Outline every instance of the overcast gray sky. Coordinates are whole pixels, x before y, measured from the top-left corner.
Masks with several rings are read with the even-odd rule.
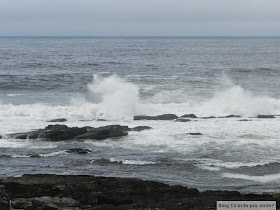
[[[64,35],[75,36],[73,35],[94,36],[280,36],[280,0],[0,0],[0,36],[5,36],[10,35],[17,36],[22,35],[26,36],[31,35],[35,36]]]

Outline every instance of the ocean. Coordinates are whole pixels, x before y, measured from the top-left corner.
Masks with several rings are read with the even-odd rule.
[[[0,178],[11,176],[20,176],[27,173],[82,174],[101,176],[134,177],[146,180],[154,180],[174,185],[178,184],[203,190],[237,190],[243,192],[277,192],[280,185],[280,38],[203,37],[44,37],[0,37],[0,136]],[[29,131],[42,128],[52,123],[47,121],[58,118],[67,118],[66,122],[58,123],[73,127],[91,126],[96,127],[115,124],[126,125],[130,127],[145,125],[154,129],[139,132],[131,131],[128,136],[116,139],[76,141],[78,140],[51,142],[40,139],[11,139],[9,134]],[[133,121],[133,115],[158,115],[167,113],[179,115],[194,114],[198,117],[188,122],[164,121]],[[71,148],[91,149],[90,153],[82,155],[66,153]],[[274,115],[275,118],[257,118],[258,115]],[[239,115],[240,117],[223,117],[229,115]],[[203,135],[188,135],[197,132]]]

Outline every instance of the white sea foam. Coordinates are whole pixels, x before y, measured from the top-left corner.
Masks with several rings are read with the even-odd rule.
[[[229,169],[234,169],[244,167],[251,167],[262,166],[271,163],[270,161],[254,162],[224,162],[220,160],[208,159],[201,160],[200,159],[198,164],[196,164],[196,165],[201,168],[207,170],[214,171],[218,171],[222,168]]]
[[[10,97],[23,96],[27,94],[7,94],[8,97]]]
[[[110,158],[110,161],[113,162],[121,162],[122,164],[129,165],[145,165],[156,164],[156,162],[149,161],[137,160],[128,160],[124,159],[118,160],[114,158]]]
[[[99,106],[98,114],[108,118],[121,118],[138,114],[145,112],[145,108],[143,104],[140,103],[139,96],[139,89],[137,85],[128,82],[114,75],[106,78],[101,77],[97,75],[94,75],[94,79],[93,83],[88,85],[88,88],[91,93],[98,95],[103,99]]]
[[[256,116],[260,114],[276,114],[280,112],[280,100],[272,97],[258,95],[254,94],[238,85],[233,86],[225,90],[219,91],[211,99],[206,101],[199,109],[204,113],[208,113],[212,115],[228,115],[232,114],[246,116]]]
[[[208,116],[213,115],[217,116],[233,114],[248,116],[255,116],[259,114],[280,114],[280,100],[275,98],[257,95],[252,93],[237,85],[233,85],[227,81],[226,89],[218,91],[211,99],[199,98],[200,100],[188,99],[188,96],[179,98],[185,98],[186,102],[174,103],[171,95],[182,95],[182,90],[172,91],[168,94],[164,91],[155,95],[150,99],[145,99],[144,103],[139,97],[139,89],[137,85],[127,81],[114,75],[107,78],[95,75],[92,83],[88,84],[88,91],[95,98],[99,97],[101,101],[93,103],[87,100],[84,96],[69,99],[69,102],[64,105],[40,104],[42,103],[16,105],[10,104],[0,104],[0,117],[29,117],[32,119],[47,119],[64,117],[71,118],[84,118],[88,119],[105,118],[110,120],[123,119],[132,119],[134,115],[154,115],[168,113],[173,113],[179,115],[189,113],[194,113],[200,116]]]
[[[252,181],[265,183],[268,182],[276,181],[280,180],[280,174],[278,173],[279,174],[275,174],[260,176],[253,176],[241,174],[227,173],[225,173],[221,176],[228,178],[239,179],[248,180]]]

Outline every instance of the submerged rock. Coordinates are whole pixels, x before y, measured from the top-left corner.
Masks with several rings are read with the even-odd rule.
[[[190,122],[192,120],[189,119],[179,118],[174,121],[178,122]]]
[[[138,127],[130,128],[130,131],[138,131],[139,132],[143,130],[152,129],[152,127],[148,126],[136,126]]]
[[[242,116],[238,115],[226,115],[228,116],[223,116],[217,118],[240,118]]]
[[[89,149],[74,148],[72,149],[67,149],[66,151],[67,153],[76,154],[86,154],[92,151]]]
[[[54,119],[46,122],[66,122],[68,120],[64,118],[57,118],[59,119]]]
[[[202,135],[204,134],[197,132],[193,132],[195,133],[187,133],[190,135]]]
[[[173,120],[178,118],[179,117],[173,114],[162,114],[164,115],[151,116],[147,116],[143,115],[139,116],[134,116],[134,120]]]
[[[273,115],[258,115],[257,118],[275,118],[275,116]]]

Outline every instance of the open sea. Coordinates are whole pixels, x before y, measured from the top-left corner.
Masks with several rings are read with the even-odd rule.
[[[174,185],[178,184],[203,190],[209,189],[236,190],[243,192],[277,192],[280,187],[280,38],[165,38],[147,37],[131,38],[41,37],[9,38],[1,37],[0,42],[0,136],[0,178],[11,176],[20,176],[27,173],[82,174],[102,176],[134,177],[146,180],[155,180]],[[131,131],[128,136],[117,139],[49,142],[40,139],[32,140],[11,139],[8,134],[35,130],[54,123],[46,122],[57,118],[66,118],[67,122],[59,123],[72,127],[90,126],[95,127],[114,124],[127,125],[131,127],[146,125],[154,129],[139,132]],[[175,114],[179,116],[194,113],[197,117],[188,122],[164,121],[133,121],[133,115],[158,115],[167,113]],[[89,149],[93,152],[83,155],[66,153],[71,148]],[[275,115],[275,118],[255,118],[259,115]],[[230,118],[221,117],[229,115],[239,115],[242,117]],[[199,132],[203,135],[194,136],[187,133]],[[107,121],[97,121],[103,118]],[[206,118],[212,116],[216,118]]]

